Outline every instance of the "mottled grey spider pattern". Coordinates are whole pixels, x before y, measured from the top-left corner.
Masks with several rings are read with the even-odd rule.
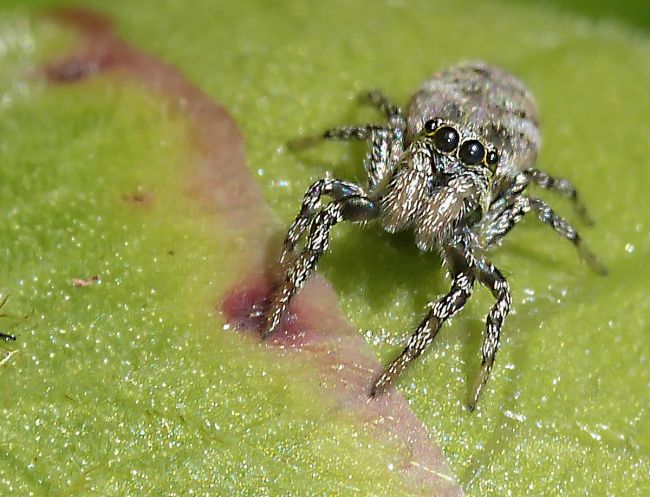
[[[591,221],[570,181],[553,177],[535,167],[540,145],[540,137],[536,106],[530,93],[518,79],[498,68],[482,63],[462,63],[438,73],[424,83],[411,99],[406,115],[379,92],[370,92],[365,98],[385,115],[388,124],[331,128],[315,139],[305,139],[293,145],[310,145],[322,140],[357,140],[369,142],[369,149],[363,165],[369,178],[364,186],[328,177],[315,182],[306,192],[299,213],[289,230],[279,259],[286,272],[267,310],[262,336],[267,338],[277,331],[292,299],[304,284],[328,246],[332,227],[343,221],[362,223],[378,219],[389,233],[409,229],[414,232],[416,244],[422,250],[439,252],[452,280],[451,289],[433,304],[401,353],[375,382],[370,391],[372,396],[386,391],[405,368],[432,343],[442,325],[462,309],[477,282],[488,288],[496,301],[486,317],[481,366],[468,407],[474,408],[493,367],[503,323],[511,307],[511,294],[505,277],[487,258],[488,251],[499,244],[506,234],[529,212],[574,244],[580,256],[599,274],[605,274],[605,268],[588,249],[577,231],[542,200],[526,193],[531,183],[569,198],[585,222]],[[333,199],[323,206],[323,196]],[[304,244],[299,251],[295,248],[302,239]]]

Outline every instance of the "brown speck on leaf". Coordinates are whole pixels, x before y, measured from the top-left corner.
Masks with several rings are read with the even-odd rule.
[[[95,275],[93,276],[85,279],[77,278],[72,278],[71,283],[74,287],[87,287],[93,284],[98,282],[100,279],[99,275]]]
[[[138,187],[134,192],[127,194],[122,195],[121,199],[125,202],[144,205],[144,206],[148,206],[152,204],[154,199],[154,195],[153,192],[145,191],[142,187]]]

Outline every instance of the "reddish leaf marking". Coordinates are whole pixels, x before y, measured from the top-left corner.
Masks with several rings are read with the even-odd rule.
[[[55,13],[57,19],[78,29],[84,34],[85,47],[76,55],[49,65],[44,69],[48,80],[56,84],[71,84],[98,73],[109,71],[140,82],[146,89],[166,96],[192,123],[201,160],[196,173],[193,190],[204,204],[214,209],[222,223],[238,230],[238,236],[247,238],[246,258],[251,265],[249,276],[242,278],[223,298],[220,305],[229,326],[239,330],[259,331],[261,323],[256,314],[270,295],[273,279],[267,270],[267,247],[271,246],[280,224],[264,201],[260,188],[252,177],[246,165],[242,136],[235,123],[225,110],[185,78],[181,72],[159,60],[130,46],[115,34],[109,21],[102,15],[82,9],[63,9]],[[341,409],[348,411],[352,409],[363,419],[381,429],[383,436],[406,449],[407,457],[398,469],[420,487],[423,495],[460,496],[464,493],[455,481],[440,449],[432,444],[426,429],[416,417],[403,397],[396,391],[370,401],[368,394],[371,382],[382,368],[363,338],[341,314],[335,294],[323,277],[313,276],[295,300],[282,330],[269,340],[270,345],[311,353],[320,366],[318,381],[337,392]]]
[[[152,56],[136,49],[119,38],[114,32],[110,22],[102,15],[85,9],[61,9],[52,15],[61,22],[73,26],[83,34],[83,46],[78,53],[47,65],[45,71],[46,78],[53,84],[72,84],[98,73],[110,71],[124,78],[137,81],[149,90],[167,97],[194,125],[194,137],[201,160],[192,189],[206,206],[224,215],[223,220],[234,226],[250,226],[256,217],[255,213],[265,212],[268,220],[268,208],[265,203],[259,185],[254,181],[245,165],[244,140],[236,124],[226,111],[186,78],[180,71]]]

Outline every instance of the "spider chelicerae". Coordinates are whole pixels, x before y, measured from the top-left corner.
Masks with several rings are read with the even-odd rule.
[[[496,301],[486,317],[481,366],[467,407],[474,409],[493,367],[503,323],[511,307],[511,296],[507,280],[488,258],[488,252],[529,212],[573,244],[582,258],[599,274],[605,274],[606,269],[589,250],[576,230],[539,198],[526,194],[530,183],[567,197],[587,224],[591,221],[572,184],[567,180],[554,177],[535,167],[540,145],[537,111],[533,98],[522,82],[503,70],[481,62],[466,62],[441,71],[423,83],[411,100],[406,114],[376,90],[365,97],[386,116],[387,124],[337,127],[326,131],[320,137],[303,139],[293,146],[305,146],[323,140],[361,140],[369,143],[364,165],[368,178],[365,185],[327,177],[312,184],[305,194],[299,214],[288,231],[280,258],[285,274],[267,309],[262,335],[265,339],[278,330],[291,300],[303,285],[328,247],[331,229],[342,220],[360,223],[378,220],[389,233],[409,229],[414,232],[416,244],[423,251],[438,251],[449,272],[451,287],[448,293],[435,301],[401,353],[376,380],[369,391],[374,396],[386,391],[405,368],[431,344],[443,324],[462,309],[477,282],[488,288]],[[322,205],[323,196],[331,197],[331,202]],[[304,243],[299,251],[295,248],[304,236]]]

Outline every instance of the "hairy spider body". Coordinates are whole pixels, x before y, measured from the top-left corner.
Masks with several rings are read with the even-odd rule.
[[[553,177],[535,168],[540,142],[536,105],[530,93],[518,79],[498,68],[482,63],[472,62],[459,64],[436,74],[422,85],[411,99],[406,117],[378,91],[367,94],[366,99],[385,114],[388,124],[332,128],[324,132],[321,140],[367,140],[369,148],[364,164],[369,180],[364,186],[327,177],[312,184],[304,197],[301,210],[289,230],[279,259],[287,272],[269,306],[261,336],[268,337],[277,330],[292,298],[302,286],[327,248],[332,227],[342,221],[363,222],[378,219],[389,233],[411,228],[420,250],[439,252],[452,280],[451,290],[431,305],[430,310],[409,340],[405,349],[375,382],[370,391],[373,396],[387,390],[400,373],[431,344],[443,323],[460,311],[471,295],[475,283],[479,282],[490,290],[496,301],[487,314],[481,366],[468,407],[473,409],[489,376],[499,344],[501,328],[511,306],[510,291],[506,279],[487,257],[488,250],[497,245],[526,213],[534,211],[540,220],[573,243],[582,257],[597,273],[605,274],[605,269],[586,247],[575,229],[540,199],[526,195],[530,182],[570,198],[579,214],[589,223],[589,219],[573,186],[566,180]],[[308,139],[294,144],[312,145],[318,140]],[[324,195],[333,199],[323,207],[320,201]],[[295,247],[304,236],[304,247],[298,252]]]

